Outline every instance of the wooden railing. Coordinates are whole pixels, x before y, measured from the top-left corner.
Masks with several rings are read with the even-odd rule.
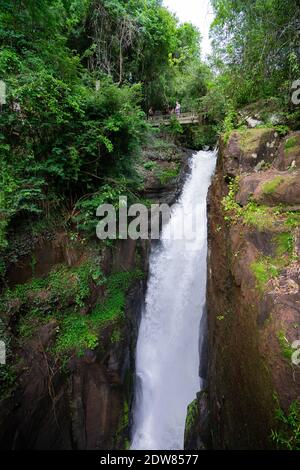
[[[178,116],[175,114],[163,115],[159,115],[148,117],[148,121],[154,126],[166,125],[170,125],[170,122],[172,118],[176,117],[180,124],[188,124],[199,123],[199,116],[195,113],[182,113]]]

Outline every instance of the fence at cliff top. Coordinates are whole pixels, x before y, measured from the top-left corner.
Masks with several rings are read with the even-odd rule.
[[[176,117],[180,124],[195,124],[200,122],[200,120],[199,116],[195,113],[183,113],[178,116],[174,114],[149,116],[148,119],[152,126],[169,125],[172,119],[172,118]]]

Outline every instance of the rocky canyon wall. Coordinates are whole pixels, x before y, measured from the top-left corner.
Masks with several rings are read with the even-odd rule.
[[[3,282],[0,319],[1,333],[7,344],[7,365],[1,369],[0,386],[0,449],[125,449],[129,444],[129,438],[135,362],[135,351],[140,315],[146,287],[150,241],[119,240],[107,244],[85,238],[74,226],[72,230],[56,230],[38,235],[28,232],[12,234],[11,252],[6,254],[6,276]],[[172,145],[156,140],[154,145],[145,149],[139,161],[137,170],[143,182],[140,198],[152,202],[174,202],[181,189],[186,173],[189,153]]]
[[[282,138],[274,129],[259,128],[232,132],[221,140],[216,173],[209,193],[209,244],[207,297],[209,357],[207,391],[201,394],[191,407],[187,424],[186,448],[203,447],[217,449],[249,449],[296,448],[299,423],[300,367],[292,363],[294,341],[300,340],[300,169],[300,133],[292,133]]]

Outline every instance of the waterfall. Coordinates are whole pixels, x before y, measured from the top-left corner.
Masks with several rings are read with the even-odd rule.
[[[142,313],[136,352],[136,380],[135,401],[133,413],[133,426],[132,449],[151,450],[183,450],[185,422],[188,404],[194,399],[201,386],[199,374],[199,344],[201,340],[200,322],[204,311],[206,294],[207,218],[206,203],[208,190],[215,165],[215,152],[200,151],[191,158],[191,171],[186,181],[178,204],[173,209],[169,223],[163,227],[160,243],[152,251],[150,259],[150,272],[144,309]]]

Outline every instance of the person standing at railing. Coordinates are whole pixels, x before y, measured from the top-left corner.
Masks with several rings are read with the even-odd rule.
[[[148,118],[151,119],[152,119],[154,115],[154,111],[152,106],[151,106],[148,112]]]
[[[177,100],[176,104],[175,111],[177,117],[179,117],[181,113],[181,106],[179,102]]]

